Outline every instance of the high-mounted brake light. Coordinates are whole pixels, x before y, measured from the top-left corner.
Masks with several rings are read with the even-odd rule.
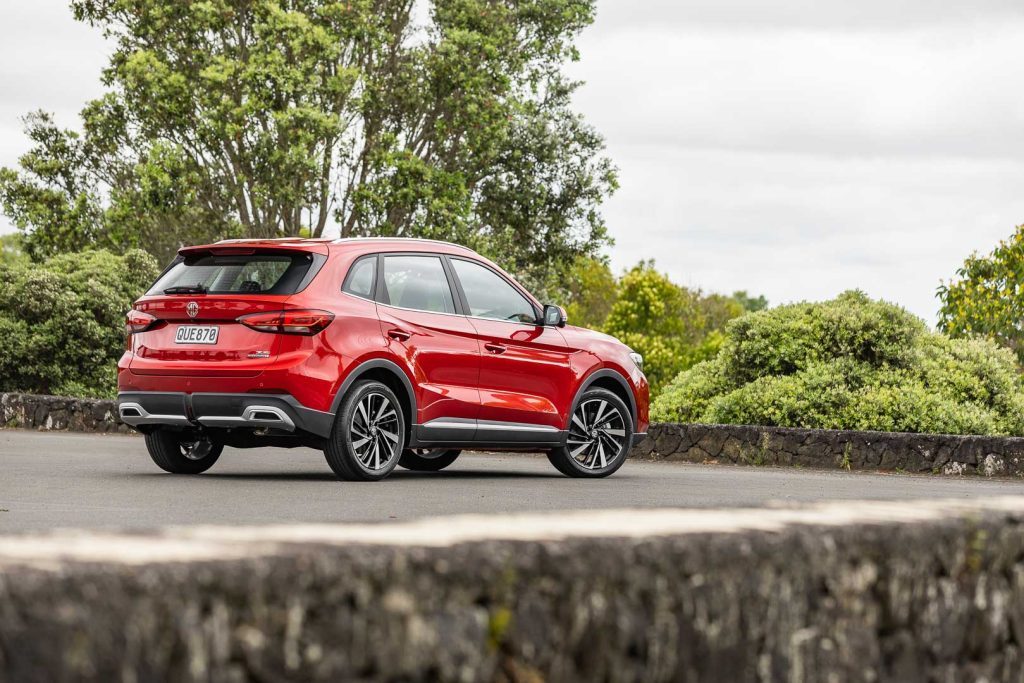
[[[306,309],[291,310],[249,314],[238,318],[237,322],[257,331],[282,334],[315,335],[327,327],[334,319],[334,314],[322,310]]]
[[[126,314],[126,334],[132,334],[142,332],[148,329],[157,322],[157,318],[145,312],[132,309]]]

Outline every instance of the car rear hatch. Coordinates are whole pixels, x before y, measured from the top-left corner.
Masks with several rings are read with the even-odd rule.
[[[185,249],[134,308],[148,326],[130,336],[134,354],[129,366],[133,373],[148,375],[180,375],[202,377],[254,377],[275,361],[282,350],[282,335],[253,328],[240,321],[243,316],[272,313],[294,308],[288,301],[291,296],[305,288],[325,261],[325,254],[306,250],[223,248]]]

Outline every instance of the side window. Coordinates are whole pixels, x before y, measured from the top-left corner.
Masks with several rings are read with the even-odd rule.
[[[384,291],[380,302],[404,308],[441,313],[455,313],[454,299],[440,258],[436,256],[396,256],[385,256],[383,269]]]
[[[532,304],[515,289],[503,278],[488,268],[473,262],[460,259],[451,260],[464,293],[472,316],[531,324],[537,323],[537,316]]]
[[[359,258],[350,268],[342,288],[343,291],[364,298],[373,299],[373,291],[377,259],[376,255]]]

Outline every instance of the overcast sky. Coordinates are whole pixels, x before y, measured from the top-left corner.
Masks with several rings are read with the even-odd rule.
[[[936,311],[935,288],[974,250],[988,251],[1024,218],[1024,2],[1004,0],[599,0],[598,20],[581,39],[582,61],[571,70],[586,83],[577,97],[578,106],[607,138],[609,153],[620,168],[622,187],[604,208],[616,244],[610,255],[617,271],[647,257],[682,284],[725,293],[739,288],[767,295],[772,302],[826,298],[853,286],[901,304],[932,322]],[[82,102],[99,92],[98,73],[106,58],[103,42],[94,30],[74,22],[62,0],[36,0],[0,4],[0,164],[11,165],[26,147],[18,118],[35,107],[54,111],[63,124],[73,125]]]

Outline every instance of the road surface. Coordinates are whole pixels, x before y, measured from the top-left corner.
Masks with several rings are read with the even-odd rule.
[[[414,473],[399,469],[380,484],[338,482],[319,452],[306,449],[226,450],[216,465],[205,474],[192,477],[169,475],[157,469],[146,455],[143,441],[139,437],[0,430],[0,534],[65,527],[141,529],[184,524],[240,524],[302,522],[382,521],[454,514],[636,507],[746,507],[770,503],[848,499],[971,498],[1024,494],[1024,481],[742,467],[630,462],[608,480],[572,480],[559,475],[543,456],[510,454],[466,454],[444,473]]]

